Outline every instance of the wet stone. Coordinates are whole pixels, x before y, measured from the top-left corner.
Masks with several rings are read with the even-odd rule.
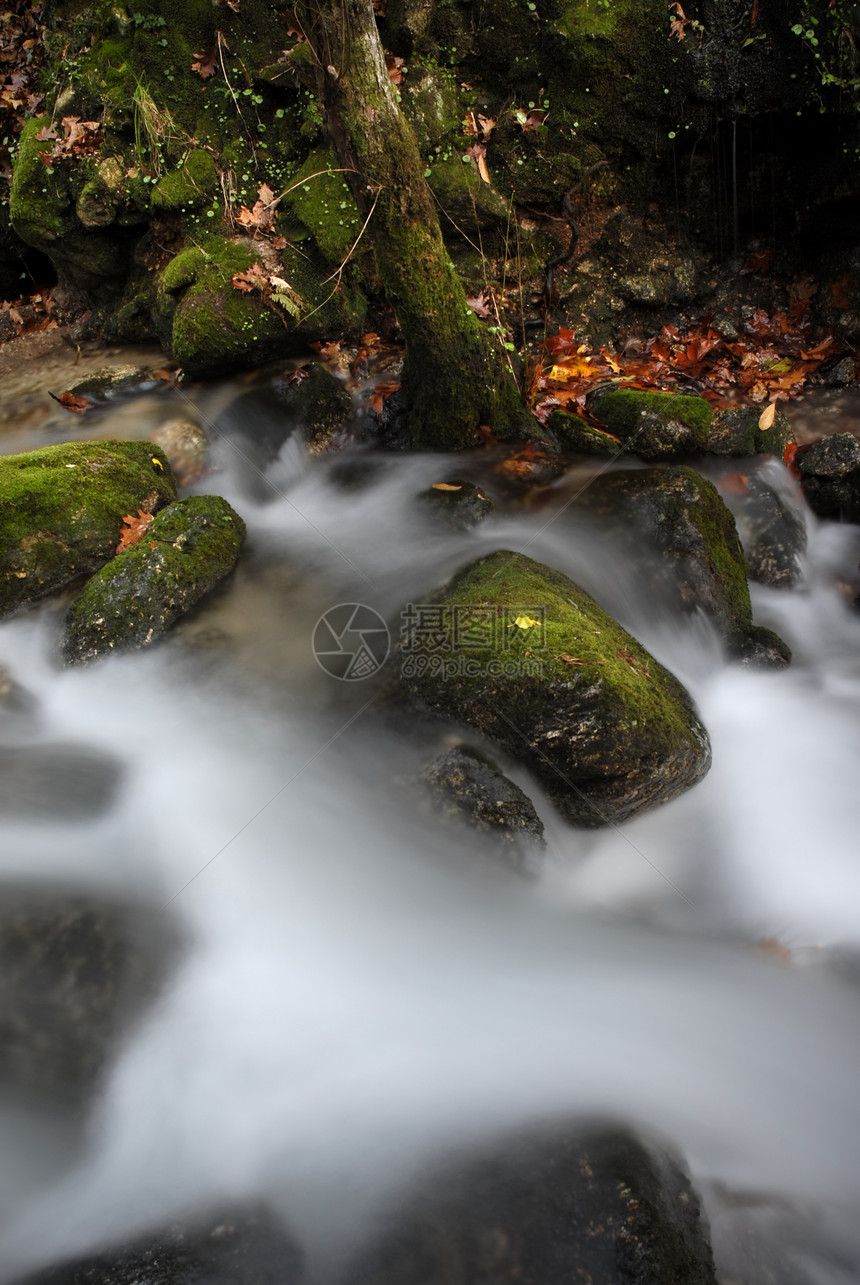
[[[512,1138],[425,1176],[406,1208],[399,1209],[387,1229],[365,1255],[339,1278],[337,1285],[504,1285],[517,1281],[537,1285],[572,1285],[577,1282],[607,1285],[714,1285],[716,1279],[711,1250],[698,1199],[679,1160],[664,1149],[648,1145],[621,1128],[584,1131],[581,1126],[570,1125]]]
[[[760,476],[753,475],[746,480],[746,491],[742,494],[721,490],[725,502],[732,511],[747,560],[750,580],[776,588],[793,588],[801,578],[801,560],[807,545],[806,526],[802,516],[788,496]]]
[[[495,510],[495,505],[488,495],[477,485],[460,479],[452,479],[434,484],[422,495],[422,499],[442,521],[452,529],[458,531],[466,530],[476,525]]]
[[[439,756],[423,769],[419,777],[439,812],[447,820],[464,822],[493,840],[499,853],[518,868],[530,870],[538,863],[544,846],[544,827],[531,801],[522,789],[507,778],[492,761],[469,747],[460,746]]]
[[[801,476],[801,483],[805,499],[817,516],[852,522],[860,521],[860,443],[849,433],[842,433],[821,439],[798,455],[796,460]]]
[[[208,443],[206,433],[195,421],[185,418],[177,418],[160,425],[149,434],[149,439],[162,449],[168,459],[179,486],[186,486],[197,480],[206,470]]]
[[[211,1213],[193,1220],[177,1222],[141,1237],[128,1247],[110,1249],[73,1263],[55,1266],[15,1285],[303,1285],[306,1279],[300,1251],[284,1229],[265,1209],[253,1208]]]

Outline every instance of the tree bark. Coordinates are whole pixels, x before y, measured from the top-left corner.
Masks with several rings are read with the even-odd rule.
[[[443,450],[470,445],[478,428],[486,426],[499,436],[517,436],[525,432],[529,419],[501,346],[493,342],[465,301],[465,293],[446,252],[415,135],[401,111],[387,71],[371,0],[312,0],[303,6],[304,27],[317,61],[318,92],[325,112],[327,130],[340,164],[352,171],[345,176],[364,217],[376,203],[368,228],[382,285],[397,315],[406,346],[402,385],[406,437],[411,445]]]

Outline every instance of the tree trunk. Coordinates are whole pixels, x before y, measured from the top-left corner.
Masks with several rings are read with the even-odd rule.
[[[529,419],[501,345],[495,345],[465,301],[465,293],[444,248],[433,198],[424,176],[424,166],[412,128],[400,111],[380,43],[371,0],[332,0],[303,5],[305,30],[317,60],[318,92],[325,111],[328,132],[340,164],[354,171],[345,175],[364,216],[377,202],[368,227],[383,288],[396,313],[406,345],[402,384],[406,439],[414,446],[442,449],[467,446],[482,425],[501,436],[516,436],[526,431]]]

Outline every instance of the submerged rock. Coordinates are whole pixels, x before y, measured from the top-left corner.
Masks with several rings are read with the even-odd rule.
[[[294,419],[313,454],[321,453],[330,447],[337,432],[349,424],[354,412],[353,401],[343,382],[320,363],[314,362],[303,372],[294,372],[293,376],[280,380],[276,386],[277,394],[287,413]]]
[[[105,441],[61,444],[18,455],[0,457],[0,617],[25,603],[46,595],[98,570],[113,556],[121,535],[124,516],[142,509],[153,513],[176,498],[175,486],[166,455],[148,442]]]
[[[690,454],[702,448],[711,429],[712,411],[708,402],[700,397],[673,393],[611,387],[597,390],[588,400],[588,409],[621,444],[622,451],[649,460],[668,459]]]
[[[744,489],[738,492],[720,487],[726,503],[733,513],[748,565],[750,580],[776,588],[792,588],[798,583],[801,573],[801,559],[807,544],[806,526],[801,515],[792,504],[791,498],[764,477],[754,474],[744,480]]]
[[[77,1105],[88,1097],[121,1033],[155,993],[172,939],[163,916],[150,909],[128,906],[77,893],[26,890],[7,884],[0,892],[0,1082],[27,1096],[53,1100],[62,1105]]]
[[[69,611],[63,652],[69,662],[88,661],[116,649],[148,647],[231,571],[237,562],[245,532],[245,524],[226,501],[216,496],[196,496],[173,503],[153,520],[142,539],[121,553],[88,582]]]
[[[422,495],[422,499],[445,524],[455,531],[464,531],[476,525],[495,510],[495,505],[479,486],[457,478],[434,484]]]
[[[736,405],[715,410],[703,449],[709,453],[724,456],[747,456],[757,454],[773,454],[782,457],[786,447],[794,438],[790,423],[782,411],[777,410],[772,426],[764,431],[759,426],[762,408],[754,406]]]
[[[53,1267],[16,1285],[301,1285],[306,1280],[300,1251],[279,1223],[265,1210],[252,1208],[223,1211],[175,1223],[139,1238],[131,1246],[108,1250],[83,1260]]]
[[[518,554],[502,551],[482,559],[460,572],[438,598],[433,630],[424,632],[419,608],[415,608],[401,647],[401,677],[417,703],[475,728],[530,768],[566,819],[588,827],[615,823],[676,796],[700,780],[710,767],[710,744],[686,691],[644,648],[575,584],[555,570]]]
[[[493,762],[469,747],[460,746],[437,757],[422,770],[420,778],[444,818],[467,823],[476,830],[495,840],[501,853],[516,866],[534,867],[544,846],[544,827],[531,801],[522,789],[507,778]]]
[[[208,443],[205,431],[193,420],[186,418],[177,418],[160,425],[149,434],[149,439],[163,450],[169,461],[179,486],[186,486],[198,479],[206,470]]]
[[[129,365],[122,365],[98,370],[84,376],[70,384],[66,391],[76,396],[86,396],[97,401],[105,401],[123,394],[128,394],[148,383],[153,386],[156,382],[148,368]]]
[[[338,1285],[502,1285],[517,1281],[539,1285],[683,1285],[716,1285],[714,1264],[698,1198],[678,1158],[620,1129],[583,1130],[579,1125],[513,1138],[429,1175],[368,1252],[339,1278]]]
[[[701,610],[712,620],[731,650],[740,655],[759,654],[760,633],[753,624],[746,562],[732,515],[714,486],[694,470],[685,466],[605,473],[593,479],[577,498],[577,505],[606,520],[615,536],[638,545],[644,541],[663,557],[655,570],[662,592],[683,611]]]
[[[86,821],[105,812],[114,801],[124,774],[122,765],[115,757],[86,745],[71,743],[0,745],[0,819],[5,821],[56,822]]]

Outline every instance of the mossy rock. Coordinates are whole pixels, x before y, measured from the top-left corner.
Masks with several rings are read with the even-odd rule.
[[[622,452],[622,445],[619,439],[569,412],[555,411],[549,418],[547,426],[567,448],[577,453],[586,455],[613,456]]]
[[[589,827],[618,823],[646,808],[669,800],[701,780],[710,766],[710,747],[707,735],[683,686],[582,590],[561,573],[518,554],[501,551],[470,565],[435,599],[449,625],[450,652],[438,651],[438,632],[424,639],[414,620],[401,649],[401,675],[407,690],[420,705],[473,727],[529,767],[567,821]]]
[[[704,398],[682,394],[613,387],[598,390],[589,398],[588,409],[622,445],[624,451],[650,460],[676,458],[701,449],[707,438],[714,412]]]
[[[245,534],[245,523],[225,500],[216,496],[196,496],[173,503],[155,518],[141,540],[115,557],[111,563],[90,579],[69,611],[63,653],[69,662],[87,661],[116,650],[149,646],[228,574],[236,564]]]
[[[201,148],[190,152],[181,165],[163,176],[152,190],[151,201],[153,209],[169,212],[188,212],[201,209],[209,205],[218,185],[218,179],[215,164],[210,154]]]
[[[50,446],[24,454],[0,457],[0,615],[5,615],[28,601],[38,599],[99,569],[113,556],[121,535],[124,516],[142,509],[154,512],[176,498],[175,484],[165,454],[147,442],[98,441]]]
[[[605,473],[593,479],[577,498],[576,505],[604,519],[611,533],[638,549],[644,544],[661,557],[654,572],[654,589],[680,611],[705,613],[734,654],[747,655],[755,635],[747,577],[748,569],[733,517],[714,485],[689,466],[670,467]]]
[[[312,152],[290,180],[289,187],[293,189],[284,199],[284,203],[311,234],[320,250],[328,261],[336,264],[343,261],[359,234],[362,223],[356,205],[332,152],[326,149],[319,149]]]
[[[176,360],[190,377],[208,378],[259,365],[280,356],[305,350],[308,342],[324,335],[359,331],[367,306],[362,293],[343,284],[337,291],[323,281],[325,274],[311,261],[288,245],[276,274],[289,283],[289,293],[274,289],[267,303],[259,290],[242,291],[233,286],[233,276],[251,269],[257,261],[257,249],[250,241],[211,237],[201,245],[185,248],[161,271],[153,307],[156,330]]]
[[[419,496],[425,507],[447,528],[456,531],[464,531],[473,528],[496,510],[494,502],[478,485],[459,478],[450,478],[445,481],[433,484]]]
[[[441,210],[440,223],[444,237],[449,238],[454,234],[472,236],[479,230],[502,229],[513,223],[513,216],[508,203],[494,188],[482,180],[472,162],[464,163],[459,151],[448,159],[430,161],[428,182]],[[512,240],[516,236],[512,230]]]
[[[773,454],[782,457],[787,445],[793,442],[794,438],[790,423],[782,411],[777,410],[772,427],[764,431],[758,426],[763,409],[753,406],[737,405],[718,409],[714,413],[712,422],[702,449],[709,453],[724,456],[747,456],[757,454]]]

